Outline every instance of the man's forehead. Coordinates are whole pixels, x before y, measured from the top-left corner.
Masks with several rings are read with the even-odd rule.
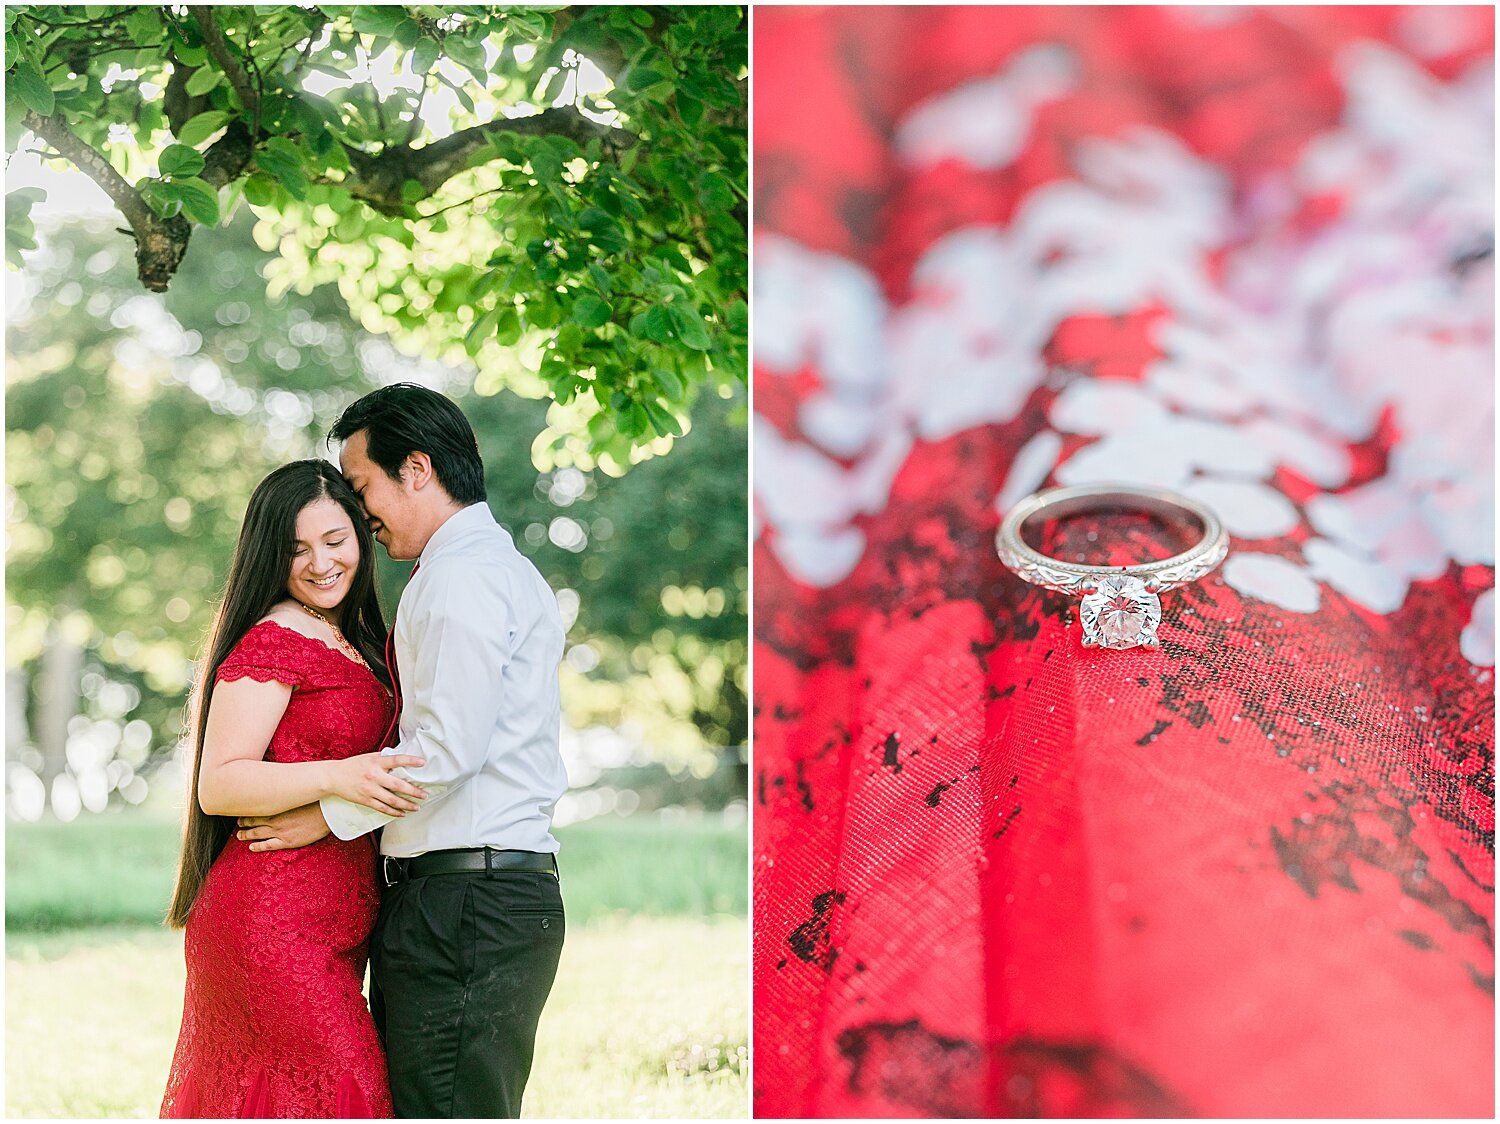
[[[360,450],[353,447],[354,437],[343,444],[339,451],[339,463],[340,471],[348,482],[352,483],[362,476],[364,458],[359,455]]]

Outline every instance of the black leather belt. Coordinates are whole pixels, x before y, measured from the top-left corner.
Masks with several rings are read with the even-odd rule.
[[[481,847],[437,851],[409,858],[382,856],[382,876],[387,887],[425,876],[453,873],[540,872],[557,876],[555,856],[549,853]]]

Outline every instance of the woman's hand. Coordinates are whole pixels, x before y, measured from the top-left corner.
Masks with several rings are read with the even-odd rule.
[[[426,789],[393,774],[392,770],[403,767],[413,768],[425,765],[425,759],[406,755],[387,755],[379,753],[368,753],[329,763],[328,793],[392,816],[400,817],[419,808],[419,802],[427,797]]]

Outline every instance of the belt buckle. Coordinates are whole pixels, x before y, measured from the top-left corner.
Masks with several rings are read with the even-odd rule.
[[[393,856],[386,855],[382,857],[382,877],[386,888],[396,885],[402,873],[401,860]],[[398,877],[391,877],[393,869]]]

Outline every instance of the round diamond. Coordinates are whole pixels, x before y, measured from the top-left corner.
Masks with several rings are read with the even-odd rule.
[[[1161,612],[1159,598],[1147,590],[1143,579],[1124,574],[1108,576],[1100,581],[1096,590],[1084,596],[1080,613],[1086,645],[1118,649],[1155,644]]]

